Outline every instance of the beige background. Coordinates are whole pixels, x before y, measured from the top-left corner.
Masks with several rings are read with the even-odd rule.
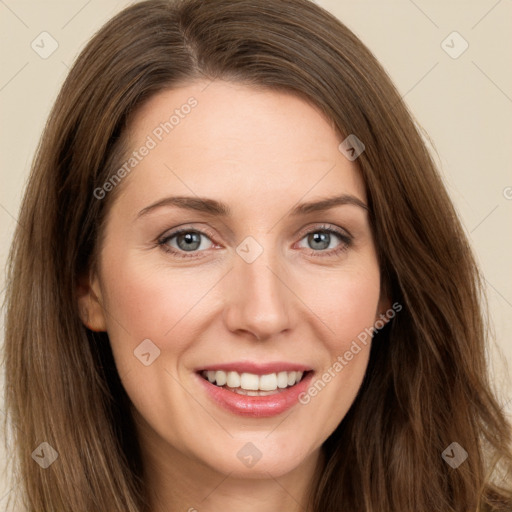
[[[512,362],[512,264],[512,69],[510,65],[512,41],[512,0],[358,0],[318,0],[320,4],[335,14],[367,44],[388,71],[419,123],[429,135],[435,147],[434,153],[483,270],[488,286],[489,304],[498,345],[503,355],[492,350],[494,373],[505,409],[512,412],[512,391],[503,385],[504,361]],[[0,32],[2,40],[0,75],[1,136],[0,239],[0,264],[3,269],[15,224],[21,196],[35,148],[51,106],[71,63],[95,31],[115,13],[131,2],[107,0],[30,1],[0,0]],[[40,41],[39,35],[46,30],[56,41],[59,48],[45,60],[31,48],[32,41]],[[13,484],[3,477],[3,461],[0,465],[0,510],[4,507]],[[5,279],[2,271],[0,279],[2,298]],[[453,59],[465,46],[469,45],[465,52]],[[0,461],[5,460],[0,446]],[[3,416],[3,405],[0,399],[0,411]]]

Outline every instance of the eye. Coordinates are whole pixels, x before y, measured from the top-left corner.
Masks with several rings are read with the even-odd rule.
[[[187,228],[183,228],[174,231],[160,239],[158,243],[164,250],[179,257],[186,257],[184,258],[196,257],[195,252],[202,252],[206,249],[210,248],[211,246],[205,247],[202,239],[203,237],[211,241],[209,236],[204,232]],[[187,253],[194,253],[192,254],[185,254]]]
[[[306,232],[302,239],[302,240],[306,239],[306,242],[312,250],[309,253],[310,256],[318,257],[333,256],[348,249],[352,242],[352,237],[335,228],[324,225],[322,226],[318,226],[313,229]],[[333,248],[331,245],[337,239],[342,242]],[[325,251],[330,248],[331,250]]]

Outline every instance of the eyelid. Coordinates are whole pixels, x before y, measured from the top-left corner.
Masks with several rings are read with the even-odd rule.
[[[327,231],[331,230],[343,237],[344,236],[348,238],[353,239],[354,238],[350,232],[346,228],[342,228],[333,224],[327,223],[312,223],[307,226],[301,230],[299,232],[296,236],[302,237],[308,234],[312,231],[318,230],[319,231],[325,230]]]
[[[160,242],[167,239],[171,238],[184,232],[196,232],[200,234],[206,235],[209,239],[213,239],[217,236],[210,229],[206,227],[196,228],[191,225],[185,224],[167,230],[162,234],[157,237],[156,242]]]

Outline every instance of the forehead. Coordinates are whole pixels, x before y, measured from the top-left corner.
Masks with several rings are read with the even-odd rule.
[[[341,140],[329,121],[315,106],[294,94],[261,89],[245,85],[221,81],[198,81],[156,94],[137,111],[128,128],[129,152],[127,159],[138,151],[137,159],[126,180],[126,195],[152,201],[159,195],[181,193],[221,197],[225,200],[253,197],[269,201],[288,197],[297,199],[339,193],[352,193],[365,200],[364,184],[356,164],[347,160],[338,148]]]

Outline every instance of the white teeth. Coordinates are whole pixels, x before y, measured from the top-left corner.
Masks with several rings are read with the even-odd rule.
[[[217,385],[220,386],[224,386],[227,382],[227,376],[226,372],[222,371],[213,372],[215,373],[215,380]]]
[[[277,386],[280,388],[286,388],[288,385],[289,375],[291,381],[293,376],[293,380],[292,385],[295,381],[295,375],[294,377],[295,372],[288,372],[282,371],[284,372],[279,372],[277,375]]]
[[[237,372],[231,371],[227,373],[227,386],[230,387],[235,388],[240,387],[241,383],[241,378],[240,376]]]
[[[230,388],[239,388],[246,391],[248,396],[259,396],[261,392],[274,391],[295,385],[301,380],[304,372],[299,371],[281,372],[262,375],[258,375],[246,372],[240,374],[234,371],[210,370],[208,371],[203,371],[202,374],[208,381],[222,387],[225,385]]]
[[[248,373],[242,373],[241,377],[240,378],[240,386],[242,389],[256,391],[259,389],[259,379],[257,375]]]
[[[265,391],[271,391],[276,390],[278,386],[277,377],[275,373],[271,374],[269,374],[260,376],[259,381],[259,389]]]

